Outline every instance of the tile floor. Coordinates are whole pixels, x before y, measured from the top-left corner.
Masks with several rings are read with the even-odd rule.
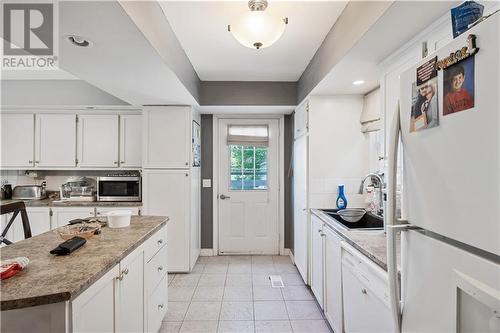
[[[254,333],[273,332],[312,332],[317,333],[332,332],[327,323],[311,292],[304,284],[296,268],[291,262],[289,256],[219,256],[217,257],[200,257],[191,274],[177,274],[169,275],[169,307],[160,332],[180,332],[184,333],[193,332],[209,333],[214,332]],[[268,275],[281,275],[285,286],[284,288],[271,288]]]

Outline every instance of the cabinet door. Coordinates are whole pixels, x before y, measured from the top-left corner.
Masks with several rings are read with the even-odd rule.
[[[118,115],[79,115],[78,128],[78,166],[83,167],[118,167],[118,142],[119,138],[118,127]]]
[[[116,332],[144,332],[144,300],[143,277],[143,251],[140,249],[123,259],[120,263],[120,271],[119,276],[116,280],[116,296],[115,300],[116,304]]]
[[[34,164],[34,114],[0,114],[1,126],[1,167],[32,167]]]
[[[119,165],[126,168],[137,167],[141,167],[142,161],[142,115],[120,115],[120,160]]]
[[[139,207],[96,207],[96,215],[97,217],[106,216],[107,213],[111,211],[117,211],[115,210],[122,211],[131,211],[132,213],[132,215],[138,215],[139,209]]]
[[[76,115],[72,114],[37,114],[35,125],[35,166],[40,167],[75,167],[76,163]]]
[[[73,219],[80,218],[95,217],[95,211],[94,207],[58,207],[53,209],[53,223],[54,228],[63,226],[68,224],[69,221]]]
[[[188,107],[163,107],[161,108],[148,108],[143,111],[143,136],[144,140],[143,145],[143,167],[156,168],[188,168],[190,164],[191,128],[191,109]]]
[[[168,216],[170,219],[167,225],[167,246],[169,247],[168,256],[168,272],[185,272],[189,271],[190,251],[190,193],[189,189],[190,183],[190,176],[189,172],[180,170],[150,170],[143,172],[143,202],[145,215],[153,215]]]
[[[322,221],[318,218],[312,214],[311,223],[311,237],[312,241],[311,262],[311,288],[321,308],[323,308],[323,251],[324,247],[323,236],[323,225]]]
[[[308,265],[309,243],[309,236],[310,230],[308,218],[309,216],[308,210],[307,179],[307,137],[303,136],[295,141],[294,146],[294,179],[293,177],[294,194],[293,198],[294,202],[294,248],[293,250],[295,263],[305,283],[308,283]]]
[[[343,332],[342,296],[341,255],[341,238],[334,232],[325,227],[324,229],[325,239],[325,243],[324,260],[325,264],[324,277],[324,293],[325,297],[324,302],[324,308],[325,316],[333,329],[334,332]]]
[[[360,279],[359,274],[354,273],[351,267],[344,264],[342,267],[343,293],[344,307],[344,328],[346,333],[357,332],[393,332],[391,316],[390,310],[386,306]],[[362,320],[359,319],[362,313]]]
[[[30,225],[32,236],[36,236],[37,235],[51,230],[51,225],[50,208],[46,207],[38,208],[40,207],[29,207],[26,209]],[[19,224],[22,230],[22,223]]]
[[[115,278],[119,273],[119,267],[116,265],[100,279],[94,283],[78,297],[72,301],[72,328],[71,332],[115,332],[114,317],[115,310],[114,301],[114,296]]]
[[[294,121],[294,138],[297,138],[308,133],[308,121],[309,103],[307,100],[305,103],[300,106],[295,110]]]

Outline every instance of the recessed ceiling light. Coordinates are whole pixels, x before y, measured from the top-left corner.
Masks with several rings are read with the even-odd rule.
[[[353,81],[352,84],[355,85],[361,85],[365,83],[365,81],[363,80],[355,80],[357,81]]]
[[[67,38],[71,43],[77,46],[82,47],[88,47],[92,45],[92,43],[91,41],[80,36],[74,35],[68,35]]]

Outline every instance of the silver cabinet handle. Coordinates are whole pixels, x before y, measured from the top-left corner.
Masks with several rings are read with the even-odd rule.
[[[127,268],[126,267],[123,271],[123,274],[126,275],[129,273],[129,269]]]
[[[362,294],[367,294],[367,290],[363,288],[361,291]]]
[[[120,164],[125,164],[125,161],[120,161]]]
[[[118,161],[114,161],[113,164],[117,165],[118,163]]]
[[[158,271],[162,271],[163,270],[163,266],[159,266],[158,269]]]
[[[163,243],[163,239],[160,239],[156,242],[160,245]]]
[[[33,160],[29,160],[28,163],[31,164],[33,163]]]
[[[223,194],[222,194],[219,196],[221,200],[230,199],[230,196],[227,196]]]
[[[158,307],[159,309],[163,309],[164,305],[165,304],[159,304]]]
[[[120,281],[123,280],[124,276],[123,274],[120,274],[116,279]]]
[[[188,166],[189,164],[189,162],[185,162],[185,165]]]

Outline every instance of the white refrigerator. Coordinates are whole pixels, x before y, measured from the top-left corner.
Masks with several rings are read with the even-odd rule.
[[[390,135],[387,216],[387,247],[391,310],[397,332],[500,332],[500,78],[500,13],[496,13],[403,73],[400,78],[401,85],[399,110],[394,117]],[[417,68],[436,56],[438,61],[444,59],[467,44],[467,37],[475,34],[478,51],[474,56],[460,62],[460,66],[455,65],[437,72],[437,86],[438,125],[411,132],[412,115],[415,120],[426,106],[415,109],[420,91],[413,86],[417,76]],[[401,153],[403,206],[401,219],[395,218],[396,174],[399,152]],[[398,275],[395,239],[401,230],[400,279]],[[398,148],[399,137],[402,145]]]

